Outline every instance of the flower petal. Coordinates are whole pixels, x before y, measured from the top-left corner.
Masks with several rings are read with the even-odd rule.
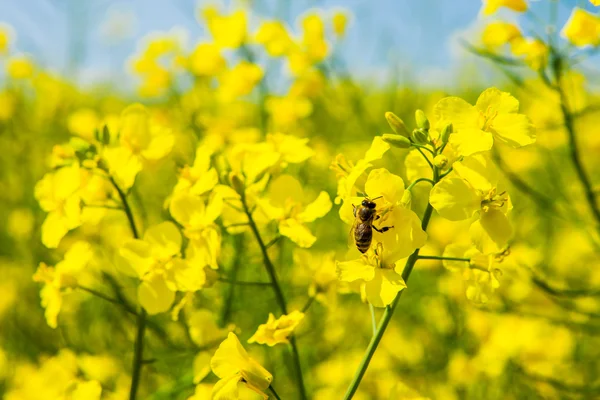
[[[465,157],[462,161],[454,163],[454,170],[456,174],[465,180],[475,189],[484,193],[488,192],[493,188],[497,186],[499,174],[494,164],[488,157],[481,155],[473,155],[475,156]]]
[[[499,114],[494,119],[491,129],[492,132],[497,139],[514,148],[520,147],[535,143],[536,139],[535,128],[527,116],[520,114]]]
[[[162,276],[158,275],[154,275],[148,280],[143,281],[138,288],[138,300],[144,309],[151,315],[157,314],[169,310],[175,298],[175,293],[168,288]]]
[[[434,107],[434,113],[439,124],[443,121],[452,123],[455,132],[459,132],[465,129],[470,129],[477,128],[480,116],[480,114],[476,108],[468,103],[464,100],[458,97],[447,97],[440,100]]]
[[[323,217],[331,210],[332,204],[331,199],[328,193],[322,190],[316,200],[306,206],[304,210],[297,216],[300,221],[307,222],[311,222],[319,218]]]
[[[365,186],[365,190],[368,196],[372,199],[381,196],[388,202],[394,204],[400,201],[404,192],[404,183],[401,177],[390,173],[387,169],[383,168],[372,170],[369,174]]]
[[[450,135],[449,140],[450,145],[454,148],[459,155],[466,156],[472,155],[481,152],[490,150],[493,145],[493,136],[489,133],[476,128],[472,128],[470,129],[463,129]]]
[[[475,107],[485,114],[488,110],[488,107],[500,114],[509,113],[517,113],[519,108],[519,101],[507,92],[503,92],[496,88],[492,87],[485,90],[479,97]]]
[[[300,247],[307,248],[312,246],[316,240],[316,238],[311,232],[308,228],[301,224],[298,220],[291,218],[282,221],[279,225],[279,233],[287,237],[300,246]]]
[[[382,269],[378,268],[376,270],[374,279],[366,283],[365,288],[365,293],[369,303],[376,307],[384,307],[390,304],[395,298],[399,292],[407,287],[405,282],[400,275],[396,273],[393,269]]]
[[[359,280],[369,281],[373,279],[375,274],[375,267],[367,263],[365,257],[360,258],[355,260],[342,262],[337,262],[336,266],[339,280],[347,282],[351,282]]]
[[[481,199],[475,190],[463,179],[455,177],[448,177],[443,179],[434,186],[430,194],[430,203],[442,217],[454,221],[464,220],[472,217],[473,213],[481,208]]]

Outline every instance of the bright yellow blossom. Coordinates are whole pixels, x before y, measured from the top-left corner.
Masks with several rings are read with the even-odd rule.
[[[502,92],[495,88],[489,88],[480,95],[474,107],[459,97],[446,97],[439,101],[434,109],[437,120],[453,124],[454,132],[450,136],[449,142],[457,151],[461,155],[466,156],[492,149],[494,138],[515,148],[535,143],[535,130],[527,116],[518,113],[519,107],[519,101],[506,92]]]
[[[64,291],[77,287],[77,279],[92,258],[93,254],[89,243],[83,242],[75,242],[65,254],[64,259],[54,267],[49,266],[44,263],[40,263],[36,272],[33,277],[33,281],[44,283],[44,287],[40,291],[42,305],[45,309],[45,315],[48,325],[52,328],[57,328],[57,318],[62,306],[62,296]]]
[[[286,315],[282,315],[279,319],[275,319],[274,315],[270,313],[266,324],[261,324],[253,336],[248,341],[248,343],[253,343],[266,344],[269,346],[273,346],[282,343],[289,343],[289,336],[293,334],[294,331],[303,319],[305,314],[296,310]]]
[[[332,20],[334,33],[339,37],[343,37],[346,31],[346,29],[348,22],[348,16],[346,12],[342,11],[337,11],[333,16]]]
[[[327,192],[321,191],[316,199],[305,206],[302,205],[304,198],[304,193],[301,185],[299,181],[289,175],[281,175],[269,185],[269,198],[259,202],[260,206],[262,210],[270,220],[274,220],[278,222],[279,233],[287,237],[301,247],[307,248],[312,246],[317,239],[305,225],[325,216],[331,209],[332,203]]]
[[[561,31],[561,35],[571,42],[573,45],[581,47],[589,45],[596,46],[600,45],[600,16],[591,13],[585,10],[575,7],[572,12],[570,17]]]
[[[13,38],[12,27],[6,24],[0,23],[0,55],[6,55],[9,51],[10,45]]]
[[[273,57],[279,57],[285,55],[293,45],[292,40],[283,23],[276,21],[265,21],[260,26],[255,36],[255,41],[264,46],[267,53]]]
[[[34,71],[34,66],[31,60],[27,56],[22,55],[11,57],[7,62],[6,67],[6,71],[9,76],[14,79],[23,79],[32,78]]]
[[[253,359],[249,356],[234,333],[229,333],[227,338],[222,342],[212,358],[210,363],[213,371],[220,379],[213,388],[212,395],[212,400],[229,400],[238,399],[238,387],[240,383],[259,394],[266,400],[269,396],[264,393],[268,388],[273,380],[273,376],[269,372]]]
[[[69,231],[78,227],[81,223],[81,201],[79,193],[81,176],[79,166],[76,162],[71,165],[61,168],[55,172],[46,174],[37,184],[35,188],[35,196],[39,203],[41,208],[48,213],[42,227],[42,242],[46,247],[53,248],[57,248],[61,240]]]
[[[287,128],[302,119],[307,117],[312,113],[313,109],[312,103],[304,97],[287,95],[282,97],[270,96],[266,101],[265,108],[270,115],[274,126],[277,128]]]
[[[119,124],[119,147],[105,149],[103,155],[108,164],[109,171],[117,180],[123,189],[127,189],[132,186],[138,173],[142,170],[144,162],[158,160],[166,156],[171,150],[174,144],[174,137],[171,130],[154,120],[147,109],[140,104],[135,104],[128,107],[122,112]]]
[[[214,193],[207,204],[201,198],[188,193],[183,192],[174,196],[169,206],[169,210],[174,219],[182,226],[184,235],[189,238],[194,247],[194,254],[196,262],[202,267],[209,266],[214,269],[218,269],[217,259],[219,254],[221,241],[221,235],[215,223],[222,211],[223,205],[223,198],[219,193]]]
[[[68,129],[73,134],[81,137],[91,142],[94,138],[94,132],[99,126],[100,120],[97,114],[94,110],[87,108],[82,108],[69,115],[67,122]]]
[[[498,186],[499,174],[489,159],[481,155],[476,155],[454,163],[454,172],[436,184],[430,194],[430,203],[442,217],[454,221],[468,219],[478,215],[479,220],[474,223],[480,226],[496,246],[497,250],[503,248],[511,237],[513,232],[511,225],[506,214],[511,208],[509,196]]]
[[[239,97],[250,94],[263,77],[264,72],[260,66],[246,61],[242,61],[231,69],[223,73],[219,78],[219,96],[222,101],[227,102],[233,101]]]
[[[517,12],[525,12],[528,8],[526,0],[483,0],[484,4],[482,10],[482,14],[486,16],[496,13],[499,8],[505,7]]]
[[[384,169],[371,170],[366,182],[364,191],[367,197],[375,200],[380,218],[373,224],[380,227],[392,227],[386,232],[378,232],[374,229],[370,250],[355,260],[337,263],[339,279],[346,282],[357,282],[361,284],[361,290],[371,304],[377,307],[383,307],[391,303],[398,292],[407,286],[396,268],[401,267],[395,263],[408,256],[417,248],[422,247],[425,243],[427,235],[421,228],[421,223],[416,214],[401,203],[404,193],[404,183],[400,177],[392,174]],[[354,223],[353,206],[358,206],[364,197],[351,197],[346,199],[340,210],[340,215],[343,221],[350,223]]]
[[[514,39],[511,43],[511,51],[516,56],[523,56],[526,64],[531,68],[536,71],[544,68],[547,64],[549,54],[549,50],[545,43],[538,39],[520,37]]]
[[[242,10],[236,11],[228,15],[223,15],[214,7],[208,7],[202,11],[202,15],[208,25],[209,30],[215,42],[219,47],[235,49],[243,45],[246,39],[247,33],[247,19],[246,12]]]
[[[218,184],[218,174],[215,168],[211,166],[211,149],[205,145],[201,145],[197,148],[193,166],[186,165],[180,170],[178,182],[173,190],[174,193],[185,192],[195,195],[202,195],[213,189]]]
[[[492,48],[497,48],[509,43],[515,39],[521,37],[521,33],[518,27],[511,23],[501,21],[497,21],[488,24],[483,32],[482,37],[483,44],[487,47]]]
[[[215,76],[224,70],[226,66],[226,60],[222,55],[219,47],[211,43],[199,43],[189,57],[188,66],[191,72],[198,76]]]

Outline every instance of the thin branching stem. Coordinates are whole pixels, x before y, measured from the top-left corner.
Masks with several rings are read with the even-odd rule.
[[[458,261],[469,262],[472,261],[468,258],[454,257],[436,256],[422,255],[424,256],[419,255],[417,259],[424,260],[430,260],[451,261]]]
[[[144,336],[146,325],[146,312],[142,307],[137,317],[137,330],[134,345],[134,353],[132,369],[132,376],[129,399],[131,400],[135,400],[136,398],[140,381],[143,362]],[[112,176],[108,177],[116,191],[121,201],[129,223],[132,234],[135,239],[139,239],[139,232],[136,226],[135,220],[125,192],[120,187]]]
[[[94,289],[89,288],[81,285],[77,285],[77,289],[87,292],[91,294],[108,302],[118,305],[124,309],[124,310],[133,315],[138,316],[138,313],[127,305],[122,302]]]
[[[257,226],[252,216],[252,213],[246,199],[245,193],[240,194],[243,209],[248,219],[248,223],[261,250],[264,264],[270,279],[271,285],[275,294],[276,299],[280,309],[283,314],[288,314],[287,305],[284,295],[277,277],[275,268],[268,254],[266,246],[261,236]],[[291,335],[289,339],[293,356],[297,378],[297,383],[301,399],[306,400],[307,398],[302,372],[299,353],[296,341],[295,336]]]

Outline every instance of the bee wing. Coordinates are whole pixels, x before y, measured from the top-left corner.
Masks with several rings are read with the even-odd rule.
[[[352,248],[356,246],[355,235],[355,231],[358,224],[358,220],[356,219],[355,219],[349,232],[348,237],[348,248]]]

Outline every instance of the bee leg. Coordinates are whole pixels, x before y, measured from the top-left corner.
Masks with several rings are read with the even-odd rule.
[[[375,220],[377,220],[381,218],[381,215],[377,215],[375,218]]]
[[[394,228],[393,226],[378,228],[374,226],[373,225],[373,230],[374,228],[377,232],[382,233],[387,232],[389,229]]]
[[[356,216],[356,207],[353,203],[352,205],[353,209],[353,214],[355,218]]]

